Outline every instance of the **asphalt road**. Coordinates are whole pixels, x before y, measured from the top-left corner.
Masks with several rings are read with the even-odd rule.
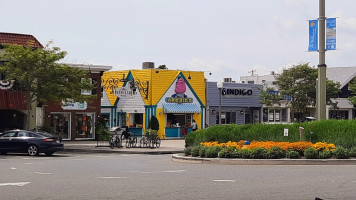
[[[31,157],[24,155],[10,155],[0,156],[0,199],[9,200],[40,200],[59,199],[63,200],[74,199],[164,199],[254,199],[314,199],[318,197],[324,199],[356,199],[356,165],[302,166],[274,166],[254,165],[250,166],[228,165],[195,164],[172,162],[171,155],[114,154],[79,154],[59,153],[52,157],[41,156],[37,157]]]

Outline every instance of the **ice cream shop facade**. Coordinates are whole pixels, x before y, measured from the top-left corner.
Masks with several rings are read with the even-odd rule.
[[[106,118],[108,127],[128,126],[130,131],[138,135],[142,135],[148,128],[147,127],[152,116],[156,116],[159,122],[159,127],[158,135],[162,138],[166,138],[182,137],[182,128],[191,132],[192,123],[195,119],[199,129],[205,124],[205,83],[204,72],[174,70],[149,68],[147,69],[116,71],[105,72],[102,78],[102,82],[104,90],[102,101],[102,116]]]

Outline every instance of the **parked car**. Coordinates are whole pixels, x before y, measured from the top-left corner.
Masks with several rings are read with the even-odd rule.
[[[4,132],[0,136],[0,153],[5,154],[8,152],[16,152],[27,153],[31,156],[36,156],[40,153],[44,153],[49,156],[56,152],[65,149],[61,137],[45,132],[30,131],[22,130],[12,130]]]

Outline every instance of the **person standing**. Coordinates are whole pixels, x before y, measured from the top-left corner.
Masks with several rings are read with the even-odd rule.
[[[198,126],[195,120],[193,119],[192,127],[192,131],[196,131],[198,128]]]

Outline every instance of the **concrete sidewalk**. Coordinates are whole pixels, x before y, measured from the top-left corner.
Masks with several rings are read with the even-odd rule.
[[[125,147],[125,139],[123,142],[123,147],[119,148],[116,147],[112,149],[109,146],[109,141],[80,141],[82,140],[76,141],[63,141],[64,145],[64,152],[90,153],[114,153],[137,154],[168,154],[183,153],[185,146],[185,139],[171,139],[161,140],[161,144],[159,148],[148,148],[144,147],[144,148],[139,147],[139,142],[140,138],[138,138],[138,142],[136,147],[128,148]]]

